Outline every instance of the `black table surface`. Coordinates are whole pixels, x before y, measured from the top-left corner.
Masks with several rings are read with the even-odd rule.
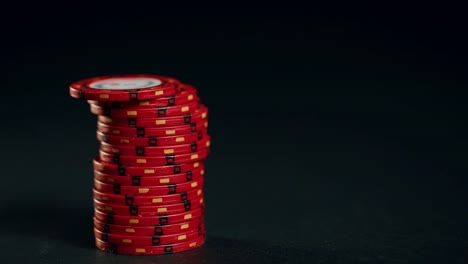
[[[0,202],[0,263],[426,263],[468,263],[467,163],[468,135],[465,98],[461,90],[466,88],[466,41],[457,33],[461,25],[446,19],[441,29],[429,15],[419,14],[418,18],[400,13],[397,22],[392,12],[355,17],[347,13],[309,13],[302,9],[277,8],[266,14],[248,10],[241,16],[235,11],[222,13],[198,9],[203,15],[197,16],[187,7],[176,22],[168,15],[108,20],[91,16],[78,22],[61,13],[50,13],[48,18],[27,15],[7,32],[12,39],[2,70],[8,73],[3,88],[0,162],[2,175]],[[89,76],[138,72],[170,75],[195,85],[203,101],[210,108],[209,129],[212,139],[212,152],[206,163],[207,242],[203,247],[189,252],[165,256],[137,257],[108,254],[94,249],[92,228],[92,157],[97,154],[98,144],[95,138],[95,120],[86,103],[69,98],[67,87],[69,83]]]

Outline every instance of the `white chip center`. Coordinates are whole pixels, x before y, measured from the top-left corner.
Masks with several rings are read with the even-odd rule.
[[[143,78],[135,77],[133,78],[112,78],[98,81],[90,83],[89,87],[94,89],[117,90],[139,89],[158,86],[162,84],[161,80],[154,78]]]

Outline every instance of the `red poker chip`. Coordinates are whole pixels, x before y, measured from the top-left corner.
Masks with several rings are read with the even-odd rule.
[[[146,206],[165,205],[178,203],[182,203],[186,201],[198,199],[202,197],[203,193],[202,187],[201,189],[185,192],[178,194],[165,195],[153,196],[134,196],[114,194],[104,193],[93,189],[93,198],[98,201],[115,205],[125,205],[129,206],[133,205],[140,206]]]
[[[84,98],[90,105],[90,111],[98,116],[96,136],[100,142],[99,155],[94,160],[93,200],[94,204],[94,231],[96,247],[107,252],[135,255],[150,255],[169,254],[189,250],[203,245],[205,238],[204,215],[205,207],[203,186],[205,169],[204,162],[210,152],[211,139],[208,133],[208,108],[202,104],[194,86],[182,84],[174,78],[147,74],[134,74],[132,75],[104,76],[85,79],[70,85],[69,90],[71,97]]]
[[[119,102],[107,102],[88,100],[88,103],[102,107],[113,108],[131,109],[140,108],[151,108],[172,106],[179,105],[188,104],[192,102],[198,102],[197,92],[195,88],[191,85],[187,84],[180,84],[180,92],[172,96],[160,98],[141,101]]]
[[[71,84],[69,88],[70,95],[75,98],[85,98],[86,100],[109,101],[138,101],[166,97],[174,95],[178,90],[180,85],[179,81],[173,78],[148,74],[135,74],[131,75],[102,76],[85,79]]]
[[[125,166],[108,163],[104,162],[97,157],[93,160],[93,164],[94,170],[107,174],[126,176],[160,176],[183,173],[195,170],[203,166],[203,162],[198,162],[181,164],[166,166]]]
[[[181,203],[174,204],[168,205],[152,206],[122,205],[115,205],[103,203],[96,200],[94,200],[94,207],[102,212],[111,213],[119,215],[138,216],[153,216],[160,215],[175,214],[190,211],[193,209],[198,208],[204,204],[204,200],[203,196],[198,199],[192,200],[188,200]]]
[[[127,216],[111,214],[107,213],[94,209],[94,214],[95,218],[104,223],[110,224],[121,225],[136,226],[140,226],[171,225],[186,222],[190,220],[195,219],[203,215],[204,208],[202,207],[195,209],[191,211],[178,214],[155,216]]]
[[[97,238],[96,239],[96,247],[101,250],[111,253],[117,254],[136,255],[160,255],[171,254],[191,250],[200,247],[204,244],[205,238],[203,235],[194,240],[181,243],[174,244],[162,246],[128,246],[118,245],[107,243]]]
[[[131,236],[161,236],[181,233],[197,229],[201,227],[203,223],[203,218],[199,217],[185,222],[171,225],[140,226],[125,226],[119,225],[107,224],[94,218],[94,227],[101,232],[120,235]]]
[[[158,166],[173,165],[178,164],[191,163],[206,159],[209,153],[209,149],[204,149],[206,150],[201,150],[195,153],[175,155],[157,156],[126,156],[115,154],[110,154],[99,150],[99,159],[105,162],[109,163],[118,164],[126,166]]]
[[[208,116],[208,109],[204,105],[200,105],[198,109],[195,110],[195,112],[181,116],[176,116],[161,118],[112,118],[107,116],[99,115],[98,117],[98,121],[105,124],[114,126],[125,127],[165,127],[178,126],[201,122],[203,120],[207,120]]]
[[[173,184],[178,184],[195,180],[202,178],[204,174],[204,168],[200,168],[196,170],[178,174],[163,176],[124,176],[104,174],[104,173],[98,171],[94,171],[94,178],[99,181],[105,183],[121,185],[126,186],[161,186]]]
[[[191,143],[195,142],[203,138],[207,134],[206,130],[201,130],[194,133],[178,136],[156,137],[124,137],[105,134],[99,131],[96,132],[96,136],[99,141],[114,145],[140,146],[168,146],[184,144]]]
[[[100,150],[112,154],[117,154],[129,156],[159,156],[172,155],[185,154],[197,152],[201,150],[209,148],[211,144],[210,136],[206,135],[205,137],[197,141],[190,144],[185,144],[170,146],[155,147],[135,146],[128,146],[114,145],[103,142],[100,143]]]
[[[97,121],[97,131],[101,132],[105,134],[112,135],[127,137],[154,137],[175,136],[186,135],[200,131],[206,130],[209,122],[205,121],[200,123],[192,123],[187,125],[171,127],[157,128],[152,128],[138,127],[134,128],[126,127],[121,127],[108,125]]]
[[[194,190],[197,190],[203,186],[204,181],[203,177],[198,180],[195,180],[188,182],[177,184],[173,184],[165,186],[124,186],[113,184],[107,184],[94,179],[94,188],[98,191],[104,193],[115,194],[119,194],[133,196],[153,196],[174,194],[178,194]]]
[[[193,113],[200,107],[197,101],[182,105],[164,107],[154,108],[137,108],[133,109],[111,108],[101,107],[90,103],[90,109],[91,113],[98,115],[102,115],[111,117],[116,118],[158,118],[174,116],[181,116]]]
[[[198,238],[198,237],[203,236],[205,232],[203,226],[194,230],[186,231],[181,233],[159,236],[133,236],[114,234],[103,232],[94,227],[94,233],[96,238],[108,243],[117,245],[132,246],[153,246],[166,245],[186,242],[187,241],[191,241]]]

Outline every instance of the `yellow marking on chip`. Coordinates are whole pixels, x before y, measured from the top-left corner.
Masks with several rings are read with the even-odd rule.
[[[102,171],[103,169],[104,171],[104,166],[102,165],[98,165],[98,170]]]
[[[197,162],[193,164],[194,169],[195,168],[198,168],[199,166],[199,162]]]
[[[193,188],[198,186],[198,182],[194,182],[192,183],[191,184],[192,189]]]
[[[192,154],[191,157],[192,161],[194,159],[196,159],[200,156],[197,154]]]
[[[206,147],[209,147],[211,144],[211,142],[209,141],[206,142]]]
[[[208,122],[205,122],[204,125],[206,129],[208,126]]]
[[[144,106],[145,105],[149,105],[149,101],[141,101],[140,103],[139,101],[139,105]]]
[[[157,211],[159,213],[167,212],[168,211],[167,208],[158,208]]]
[[[165,149],[164,152],[164,154],[173,154],[174,153],[174,149]]]
[[[153,200],[152,198],[152,203],[160,203],[164,200],[161,198],[154,198]]]
[[[201,170],[200,173],[202,175],[204,175],[205,171],[203,170]]]
[[[111,183],[114,183],[116,181],[112,178],[107,178],[107,181]]]
[[[200,204],[203,204],[204,200],[202,197],[200,200]]]
[[[146,253],[146,250],[143,248],[136,248],[135,251],[135,253]]]
[[[198,190],[197,194],[198,196],[202,194],[202,190]]]
[[[113,208],[109,206],[105,206],[105,210],[110,211],[112,211]]]
[[[169,183],[170,181],[170,179],[168,178],[163,178],[165,179],[160,179],[160,182],[161,184],[165,183]]]
[[[115,148],[113,148],[111,149],[113,153],[120,153],[120,150]]]
[[[192,242],[194,243],[190,243],[189,246],[190,247],[195,247],[197,244],[197,242]]]
[[[166,120],[156,120],[155,124],[156,122],[156,125],[162,125],[166,124]]]
[[[181,108],[181,112],[186,112],[190,110],[189,106],[185,106]]]
[[[144,172],[146,174],[153,174],[156,172],[154,170],[150,169],[145,169]]]
[[[109,99],[109,95],[107,94],[102,94],[98,97],[101,99]]]
[[[108,201],[109,199],[110,198],[106,196],[102,196],[101,199],[105,201]]]
[[[180,229],[182,230],[187,229],[189,228],[189,224],[183,224]]]
[[[118,135],[120,134],[120,130],[112,130],[112,133]]]
[[[138,191],[140,193],[148,193],[149,192],[149,188],[139,188]]]
[[[155,95],[163,95],[164,93],[164,91],[159,90],[155,92]]]
[[[127,115],[130,116],[136,116],[137,115],[137,111],[127,111]]]
[[[207,113],[205,112],[204,113],[203,112],[201,116],[204,120],[205,117],[206,119]]]
[[[192,214],[187,214],[184,216],[184,220],[187,220],[192,218]]]
[[[136,162],[140,164],[144,164],[148,162],[147,161],[146,159],[137,159]]]
[[[179,235],[177,239],[179,240],[183,240],[187,239],[187,236],[185,235],[180,235],[180,237]]]
[[[129,144],[130,142],[130,140],[125,139],[121,139],[120,142],[121,143]]]
[[[130,219],[129,222],[131,224],[139,224],[139,220],[137,219]]]
[[[174,130],[166,130],[166,135],[175,135],[176,131]]]
[[[125,231],[127,233],[135,233],[135,229],[131,228],[126,228]]]
[[[194,96],[192,94],[188,96],[187,99],[189,100],[193,100]]]
[[[132,243],[132,240],[130,239],[122,239],[122,242],[125,243]]]
[[[185,141],[185,137],[178,137],[177,139],[176,137],[176,142],[184,142]]]

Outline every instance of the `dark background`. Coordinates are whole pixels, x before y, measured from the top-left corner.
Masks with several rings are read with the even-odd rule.
[[[237,7],[119,3],[108,5],[20,3],[4,12],[10,15],[2,18],[3,71],[1,144],[2,191],[0,202],[0,257],[3,263],[429,263],[468,263],[467,222],[467,113],[466,109],[467,65],[466,17],[461,7],[425,6],[289,6]],[[163,257],[134,257],[111,255],[95,250],[93,245],[91,188],[92,180],[91,158],[98,152],[95,137],[95,120],[84,101],[76,101],[68,96],[68,83],[90,76],[125,73],[153,73],[173,76],[197,86],[201,97],[210,110],[210,130],[213,140],[212,154],[207,162],[206,188],[208,241],[205,247],[191,252]]]

